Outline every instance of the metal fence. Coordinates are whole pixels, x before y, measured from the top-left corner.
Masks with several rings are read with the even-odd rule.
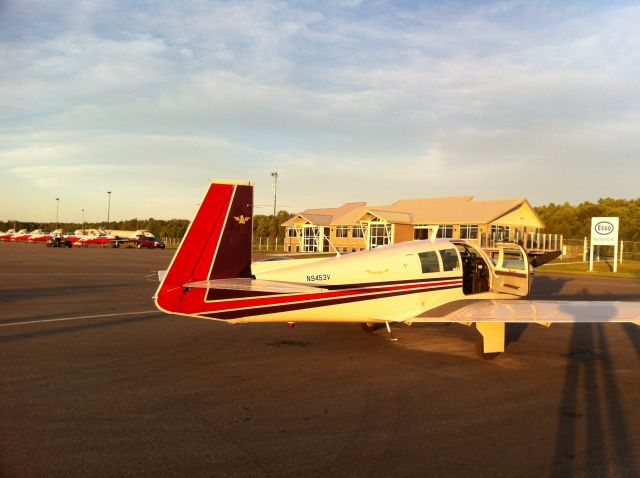
[[[569,257],[578,258],[585,261],[589,261],[589,241],[587,237],[580,239],[565,239],[564,242],[566,253],[565,257]],[[636,261],[640,260],[640,242],[628,241],[621,240],[619,244],[619,257],[621,261],[630,260]],[[613,258],[614,249],[612,246],[604,247],[595,246],[594,256],[604,259]]]

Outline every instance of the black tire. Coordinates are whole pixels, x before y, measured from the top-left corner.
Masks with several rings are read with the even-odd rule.
[[[385,326],[384,325],[384,324],[369,322],[362,322],[364,323],[360,323],[361,328],[366,332],[373,332]]]

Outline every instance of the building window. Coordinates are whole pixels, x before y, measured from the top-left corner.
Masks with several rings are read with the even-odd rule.
[[[288,237],[290,238],[294,238],[298,237],[297,230],[295,227],[289,227],[288,230]]]
[[[391,225],[387,224],[382,224],[370,223],[369,230],[369,243],[371,249],[389,244],[391,241]]]
[[[431,273],[440,272],[440,267],[438,257],[436,251],[430,251],[426,252],[418,253],[419,258],[421,263],[422,273]]]
[[[461,225],[460,228],[460,238],[463,239],[478,239],[478,229],[479,229],[478,225]]]
[[[441,255],[443,266],[443,271],[450,271],[459,270],[459,260],[457,252],[455,249],[447,249],[439,251]]]
[[[362,226],[353,226],[352,231],[352,237],[355,238],[363,238],[364,236],[363,230]]]
[[[303,229],[303,252],[319,252],[320,228],[316,226],[305,226]]]
[[[337,226],[336,229],[336,237],[339,238],[347,238],[348,236],[348,226]]]
[[[414,226],[414,240],[425,240],[429,238],[429,229],[426,228],[421,226]]]
[[[492,225],[491,230],[492,235],[496,241],[503,242],[508,242],[510,239],[510,226]]]
[[[436,238],[453,238],[453,226],[451,225],[439,225]]]

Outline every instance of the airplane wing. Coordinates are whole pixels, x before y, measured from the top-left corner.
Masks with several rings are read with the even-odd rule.
[[[640,325],[640,302],[602,301],[558,301],[536,300],[477,300],[443,316],[434,316],[428,311],[414,318],[412,322],[459,322],[463,323],[478,322],[530,323],[539,323],[545,325],[557,323],[630,322]]]
[[[432,311],[428,311],[414,318],[411,322],[456,322],[468,325],[475,324],[483,339],[482,346],[482,354],[484,358],[493,358],[496,354],[504,351],[505,343],[505,323],[537,323],[548,327],[553,323],[596,323],[613,322],[634,323],[640,326],[640,302],[600,301],[555,301],[533,300],[477,300],[454,311],[438,317]]]

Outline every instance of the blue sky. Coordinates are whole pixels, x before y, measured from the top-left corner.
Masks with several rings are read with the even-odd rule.
[[[279,170],[279,204],[290,211],[337,205],[350,201],[391,202],[401,198],[472,194],[479,198],[526,197],[533,203],[640,197],[640,5],[627,2],[389,2],[377,1],[277,2],[257,1],[113,2],[4,0],[0,10],[0,219],[53,220],[56,197],[60,197],[60,221],[79,221],[83,207],[90,222],[106,219],[107,191],[112,191],[111,218],[154,217],[191,217],[210,177],[249,179],[256,181],[256,205],[270,205],[272,200],[270,171]],[[269,213],[269,206],[255,211]]]

